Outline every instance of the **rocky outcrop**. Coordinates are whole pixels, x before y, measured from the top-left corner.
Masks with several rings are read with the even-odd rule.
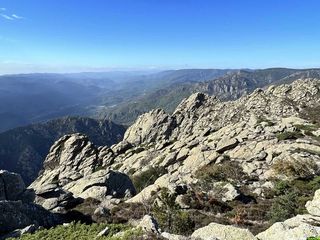
[[[40,206],[32,203],[24,203],[20,200],[21,201],[0,201],[0,234],[9,232],[14,230],[23,228],[32,224],[36,224],[38,226],[49,227],[53,226],[61,220],[58,217],[52,214]]]
[[[21,195],[25,190],[25,186],[24,182],[19,174],[9,172],[4,170],[0,170],[0,200],[18,200]]]
[[[42,207],[38,205],[33,203],[34,194],[30,191],[25,189],[25,185],[20,175],[15,173],[7,172],[9,171],[0,170],[0,230],[0,235],[8,233],[17,229],[21,229],[23,230],[18,230],[7,236],[16,236],[20,233],[26,232],[28,229],[22,229],[30,225],[33,225],[46,227],[50,227],[56,224],[61,221],[60,217],[51,213]]]
[[[296,81],[290,85],[272,86],[265,90],[259,89],[250,94],[235,101],[223,102],[214,97],[210,97],[201,93],[197,93],[182,101],[171,116],[160,110],[155,110],[141,116],[125,133],[125,141],[111,147],[114,153],[106,162],[113,162],[109,166],[122,172],[138,175],[151,167],[162,167],[167,170],[167,174],[159,177],[153,184],[145,189],[130,201],[138,201],[150,197],[152,192],[163,187],[168,187],[185,183],[192,184],[197,181],[195,174],[198,170],[208,165],[221,164],[226,161],[238,164],[244,173],[257,180],[248,187],[254,192],[263,195],[266,188],[260,186],[264,184],[269,185],[268,181],[275,178],[288,179],[309,178],[319,173],[320,157],[316,152],[320,152],[319,144],[305,129],[312,125],[314,133],[318,130],[311,120],[305,117],[305,109],[319,105],[320,91],[320,81],[311,79]],[[284,165],[290,166],[298,171],[287,172],[278,170]],[[303,166],[304,171],[297,170]]]
[[[70,183],[62,187],[72,193],[75,197],[79,197],[85,199],[91,197],[99,200],[103,200],[107,196],[111,196],[115,198],[127,198],[132,197],[135,193],[135,189],[130,179],[127,175],[122,173],[109,170],[100,170],[95,172],[88,176],[82,178],[76,181]]]
[[[308,79],[290,85],[272,86],[266,90],[258,89],[251,94],[234,101],[222,102],[216,98],[200,93],[193,94],[179,105],[171,116],[158,109],[143,115],[127,130],[123,141],[110,147],[95,147],[86,136],[79,134],[67,135],[56,142],[52,147],[44,163],[44,169],[36,180],[30,187],[36,194],[35,201],[50,211],[63,213],[83,199],[93,198],[102,201],[101,206],[97,206],[95,212],[99,213],[116,205],[124,198],[128,205],[150,202],[158,203],[160,190],[167,190],[174,203],[169,203],[189,211],[193,207],[209,218],[220,219],[233,224],[243,220],[241,210],[234,208],[235,204],[242,204],[243,209],[247,208],[246,204],[260,200],[268,201],[266,199],[276,180],[305,180],[320,175],[320,143],[316,134],[319,127],[311,117],[306,117],[306,109],[320,107],[320,81]],[[307,215],[297,217],[275,225],[255,237],[248,230],[230,225],[222,225],[214,222],[194,232],[192,237],[203,239],[270,239],[274,236],[289,236],[293,239],[318,233],[316,224],[310,222],[314,216]],[[140,181],[139,185],[146,185],[136,196],[135,189],[128,175]],[[315,199],[306,205],[311,214],[317,215],[317,200]],[[266,224],[262,220],[258,221],[249,219],[245,224]],[[153,226],[151,219],[146,217],[144,226]],[[287,232],[296,229],[293,236]],[[206,213],[206,209],[213,209],[211,213]],[[229,217],[232,208],[234,217]],[[308,226],[303,225],[308,220]]]
[[[0,168],[6,169],[10,171],[20,174],[27,185],[31,184],[37,177],[39,172],[43,166],[43,162],[47,155],[52,144],[64,135],[79,132],[87,135],[94,144],[101,146],[105,145],[110,146],[120,141],[123,137],[125,130],[123,126],[114,123],[106,119],[104,120],[99,120],[81,117],[66,117],[62,118],[56,119],[43,123],[37,123],[23,127],[13,129],[6,132],[0,133]]]
[[[31,184],[29,188],[34,190],[36,194],[35,202],[41,205],[50,211],[62,213],[77,204],[81,199],[92,198],[102,200],[109,196],[116,198],[132,197],[135,193],[135,189],[129,177],[125,174],[107,169],[104,165],[104,159],[114,155],[112,150],[107,148],[98,148],[93,145],[86,136],[79,134],[67,135],[58,140],[52,147],[44,163],[44,170],[36,180]]]
[[[256,239],[252,233],[246,229],[243,229],[231,226],[224,225],[213,223],[212,223],[207,226],[199,229],[194,232],[191,236],[191,237],[200,239],[205,240],[217,239],[222,240],[256,240]]]
[[[256,236],[258,240],[276,240],[280,239],[287,240],[305,240],[309,237],[319,236],[320,232],[320,227],[316,225],[318,225],[320,219],[316,217],[316,218],[310,215],[299,215],[295,217],[287,220],[283,222],[279,222],[272,225],[270,228]]]
[[[305,110],[309,107],[319,104],[319,82],[311,79],[306,80],[297,81],[290,85],[282,85],[278,87],[273,86],[265,90],[258,89],[251,94],[235,101],[223,102],[214,97],[210,97],[201,93],[195,93],[183,101],[179,105],[171,116],[167,114],[162,110],[154,110],[139,117],[137,121],[126,131],[124,139],[135,144],[147,144],[151,142],[158,142],[169,141],[184,139],[201,134],[205,135],[229,124],[244,121],[249,121],[252,115],[262,118],[270,116],[274,118],[288,117],[305,115]],[[237,146],[237,139],[225,139],[219,143],[218,151],[224,151],[224,148],[230,148]]]
[[[281,180],[310,179],[320,174],[320,146],[317,133],[320,129],[311,116],[305,112],[320,106],[320,80],[306,79],[295,82],[290,85],[272,86],[265,90],[257,89],[251,94],[235,101],[223,102],[216,98],[201,93],[197,93],[182,101],[171,116],[160,110],[155,110],[141,116],[126,132],[124,141],[111,147],[113,154],[106,162],[112,162],[109,168],[138,177],[149,171],[150,168],[163,169],[156,177],[157,179],[135,196],[126,201],[130,203],[141,202],[154,198],[154,194],[163,188],[174,189],[178,186],[185,185],[188,192],[176,194],[176,202],[182,209],[190,209],[190,204],[185,200],[195,192],[191,189],[195,188],[207,199],[225,203],[237,201],[254,201],[258,198],[264,199],[269,193],[275,180]],[[202,187],[201,173],[211,170],[218,177],[210,182],[210,191]]]
[[[159,234],[159,227],[157,222],[153,217],[149,215],[145,215],[141,220],[138,226],[137,227],[142,229],[143,231],[152,233],[157,234]]]
[[[316,216],[320,217],[320,189],[316,191],[314,197],[312,201],[308,201],[306,205],[306,208],[310,214]]]
[[[156,109],[148,113],[141,115],[131,127],[129,127],[125,133],[124,140],[137,145],[143,142],[153,142],[157,140],[166,140],[171,134],[171,132],[174,128],[176,124],[173,118],[160,109]],[[154,131],[155,126],[158,131]]]

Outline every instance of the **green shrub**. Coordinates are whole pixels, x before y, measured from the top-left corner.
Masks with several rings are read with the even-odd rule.
[[[320,137],[313,134],[313,131],[315,131],[320,128],[319,127],[318,125],[309,124],[307,125],[295,125],[295,127],[301,131],[303,131],[304,134],[311,137],[313,139],[317,141],[320,141]]]
[[[123,165],[123,163],[119,163],[113,166],[113,170],[119,170]]]
[[[139,174],[132,177],[132,181],[136,189],[137,193],[138,193],[144,189],[146,187],[153,184],[160,176],[166,173],[166,172],[165,168],[159,167],[150,167],[149,169]]]
[[[304,125],[295,125],[293,126],[300,130],[308,132],[314,131],[318,129],[319,128],[315,125],[311,124],[308,124]]]
[[[20,239],[25,240],[55,240],[59,239],[68,240],[72,240],[77,239],[82,240],[91,239],[104,240],[132,239],[136,236],[141,235],[141,230],[137,229],[133,229],[133,228],[127,225],[115,224],[95,224],[87,225],[74,222],[67,226],[60,225],[53,228],[36,231],[34,234],[26,234],[21,236]],[[108,226],[109,228],[109,234],[104,237],[97,237],[97,234]],[[111,236],[115,234],[122,231],[126,231],[122,238],[116,237]]]
[[[221,201],[219,201],[215,198],[211,196],[210,196],[205,192],[198,191],[196,190],[192,190],[194,191],[190,191],[182,197],[182,202],[191,208],[194,209],[209,211],[215,214],[219,213],[223,213],[227,211],[230,211],[231,209],[229,205]]]
[[[106,169],[106,168],[102,166],[98,166],[94,169],[94,173],[95,172]]]
[[[294,192],[290,192],[280,196],[276,198],[272,205],[269,214],[268,212],[268,216],[271,222],[278,222],[283,221],[287,219],[296,215],[297,213],[298,206],[297,201],[298,195]]]
[[[99,218],[95,218],[94,213],[95,209],[100,205],[101,201],[98,200],[90,197],[88,198],[83,200],[83,202],[82,202],[73,208],[69,210],[69,215],[73,215],[74,216],[71,220],[77,219],[77,221],[86,222],[86,223],[94,221],[95,222],[102,222],[104,221],[106,216],[104,216],[98,219]]]
[[[283,175],[289,178],[301,178],[301,179],[305,178],[309,178],[315,173],[313,172],[317,172],[318,168],[317,164],[310,159],[309,161],[294,161],[280,160],[273,163],[272,168],[275,172],[275,173],[279,175]]]
[[[301,113],[301,115],[303,119],[307,119],[311,122],[318,126],[320,125],[320,117],[319,119],[320,106],[316,105],[316,106],[309,107],[305,107]]]
[[[308,154],[316,155],[320,156],[320,152],[319,151],[315,151],[310,149],[301,148],[297,148],[292,152],[299,152],[297,153],[301,152],[310,153]]]
[[[279,181],[275,182],[275,186],[273,190],[274,198],[272,206],[268,216],[271,222],[281,221],[298,214],[303,214],[306,212],[305,207],[306,202],[312,199],[315,191],[320,188],[320,176],[317,176],[312,179],[306,180],[301,180],[301,179],[290,181]]]
[[[133,154],[137,154],[145,150],[145,148],[143,147],[139,147],[135,148],[132,152]]]
[[[308,240],[320,240],[320,236],[318,237],[310,237],[306,239]]]
[[[267,126],[274,126],[275,124],[275,123],[268,119],[264,117],[260,117],[259,119],[258,117],[257,123],[259,124],[263,122],[267,123]]]
[[[190,216],[189,212],[180,210],[175,213],[174,218],[172,229],[174,233],[182,235],[190,235],[195,229],[195,224],[192,218],[192,216]]]
[[[313,195],[316,190],[320,188],[320,176],[317,176],[313,178],[308,180],[301,180],[301,179],[290,181],[285,181],[281,180],[276,182],[275,183],[274,191],[277,196],[286,194],[286,193],[294,191],[298,193],[300,195],[308,196]]]
[[[248,174],[244,173],[242,167],[237,162],[233,161],[228,161],[218,164],[212,164],[204,167],[197,171],[196,176],[200,181],[203,186],[207,186],[210,187],[210,184],[217,181],[230,181],[234,183],[238,183],[248,179]]]
[[[186,235],[191,234],[195,229],[195,225],[191,215],[186,211],[181,210],[175,201],[176,196],[170,193],[167,188],[163,188],[158,195],[158,201],[154,204],[153,209],[153,214],[157,220],[162,230],[177,234],[181,234]]]
[[[122,202],[110,210],[109,222],[117,224],[122,223],[128,223],[129,220],[136,219],[141,219],[145,214],[149,214],[149,210],[145,208],[144,204],[138,203],[130,203]]]
[[[301,132],[297,131],[293,131],[295,132],[286,132],[278,133],[276,136],[279,141],[288,140],[294,140],[300,138],[302,138],[304,136]]]
[[[133,240],[144,239],[143,236],[144,233],[141,228],[136,228],[138,229],[133,228],[131,229],[127,229],[129,230],[124,231],[123,235],[122,235],[118,237],[111,237],[108,239],[113,240]]]

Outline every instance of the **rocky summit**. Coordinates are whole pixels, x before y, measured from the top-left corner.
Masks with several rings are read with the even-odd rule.
[[[96,147],[85,135],[79,134],[66,135],[54,143],[47,156],[37,179],[26,189],[20,175],[1,171],[0,176],[0,203],[9,211],[17,211],[22,208],[21,213],[28,213],[29,205],[37,209],[29,217],[33,219],[36,213],[42,213],[36,225],[46,227],[58,224],[54,221],[57,216],[60,222],[81,221],[88,223],[128,224],[131,228],[113,234],[110,228],[104,228],[97,237],[110,236],[124,238],[129,231],[140,232],[141,239],[168,239],[271,240],[275,239],[292,240],[305,240],[309,237],[316,237],[320,235],[320,176],[320,80],[309,78],[278,86],[271,86],[265,89],[257,89],[252,93],[233,101],[224,102],[202,93],[196,93],[183,100],[171,115],[158,108],[142,115],[127,130],[122,141],[109,147]],[[2,234],[31,225],[32,221],[23,221],[11,227],[0,228]],[[4,226],[1,222],[9,220],[2,216],[0,226]]]
[[[66,208],[76,204],[78,198],[85,199],[90,197],[101,200],[109,196],[119,198],[130,197],[135,194],[135,189],[129,177],[123,173],[104,168],[106,164],[103,159],[112,153],[109,149],[101,148],[96,148],[89,140],[86,136],[79,134],[74,134],[65,136],[59,140],[52,146],[48,155],[44,162],[44,169],[42,173],[30,186],[29,188],[35,191],[36,197],[35,202],[41,205],[45,208],[54,212],[65,212]]]

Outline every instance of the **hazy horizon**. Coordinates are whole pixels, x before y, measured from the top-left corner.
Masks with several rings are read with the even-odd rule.
[[[304,70],[311,69],[309,70],[316,69],[320,69],[320,67],[295,68],[288,67],[284,66],[271,66],[273,67],[259,68],[196,68],[198,67],[192,68],[193,67],[187,68],[171,68],[147,69],[143,68],[139,69],[132,68],[132,69],[128,68],[108,69],[100,69],[98,70],[94,68],[90,68],[83,70],[79,69],[79,71],[75,70],[65,71],[32,71],[32,70],[24,72],[17,72],[1,73],[1,70],[0,72],[0,76],[12,75],[45,74],[75,74],[98,73],[135,73],[136,75],[145,74],[151,74],[163,72],[168,71],[191,70],[207,70],[211,69],[224,70],[249,70],[253,71],[257,70],[274,69],[291,69]]]
[[[259,69],[277,67],[300,68],[315,68],[320,66],[320,31],[318,27],[320,20],[319,14],[310,14],[320,7],[320,2],[315,0],[301,1],[296,0],[244,1],[229,0],[221,2],[205,0],[199,1],[194,0],[136,1],[125,0],[119,1],[74,1],[40,1],[32,0],[25,2],[14,0],[1,1],[0,10],[0,74],[47,72],[54,73],[87,72],[118,70],[153,70],[203,68],[228,69],[250,68]]]

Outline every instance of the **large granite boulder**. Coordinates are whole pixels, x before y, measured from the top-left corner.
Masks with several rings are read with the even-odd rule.
[[[33,224],[37,226],[50,227],[57,223],[61,220],[59,216],[51,213],[42,207],[36,204],[32,203],[34,196],[33,192],[25,189],[25,185],[20,175],[15,173],[9,172],[4,170],[0,170],[0,235],[6,234],[17,229],[22,229],[28,226]]]
[[[7,170],[0,170],[0,200],[17,200],[25,190],[25,185],[23,180],[21,176],[18,174],[6,171]]]
[[[310,215],[298,215],[294,217],[287,220],[283,222],[278,222],[274,224],[269,228],[263,232],[256,235],[257,239],[262,240],[305,240],[309,237],[314,237],[320,235],[320,229],[319,225],[320,219],[319,217],[314,217]]]
[[[132,197],[136,192],[133,184],[130,178],[125,174],[118,172],[110,170],[100,170],[93,173],[76,181],[69,183],[62,188],[72,193],[75,197],[86,198],[95,198],[101,200],[105,199],[106,196],[112,196],[116,198]]]
[[[60,221],[59,217],[49,212],[40,206],[32,203],[24,203],[21,201],[0,201],[0,235],[18,229],[20,229],[33,224],[38,225],[36,226],[50,227],[56,224]]]
[[[138,226],[139,227],[145,232],[153,233],[157,234],[161,233],[159,231],[159,227],[157,221],[150,215],[145,215],[141,220]]]
[[[163,140],[168,139],[176,125],[175,119],[169,115],[165,113],[162,109],[156,109],[151,111],[140,116],[133,125],[128,128],[123,139],[133,144],[139,144],[143,142],[153,142],[157,140]]]
[[[211,239],[216,238],[220,240],[240,240],[238,239],[245,240],[257,240],[254,236],[249,230],[236,227],[227,225],[223,225],[215,223],[214,223],[209,224],[209,225],[194,231],[191,237],[203,240],[207,240]]]
[[[306,204],[306,208],[311,215],[318,216],[320,217],[320,189],[316,191],[314,197],[312,201],[308,201]]]

